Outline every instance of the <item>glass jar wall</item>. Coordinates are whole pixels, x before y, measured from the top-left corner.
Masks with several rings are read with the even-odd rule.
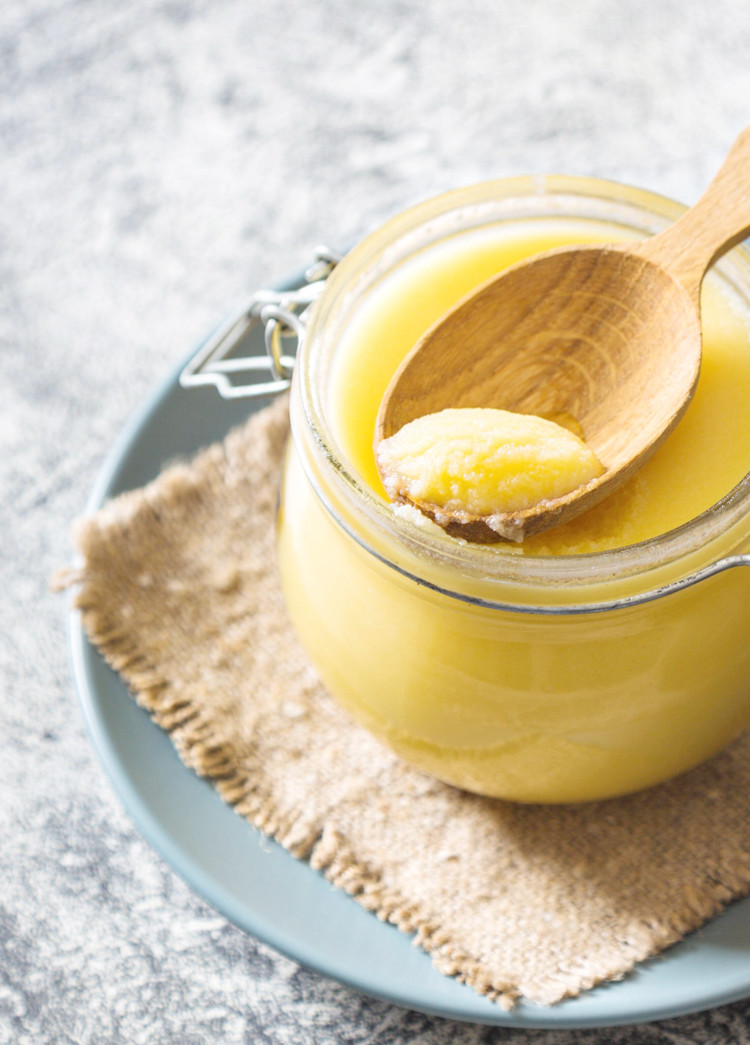
[[[672,444],[643,489],[567,535],[561,533],[530,548],[479,547],[457,541],[386,503],[371,464],[371,414],[395,365],[429,322],[480,279],[477,266],[506,264],[520,255],[571,240],[619,239],[652,234],[680,214],[678,205],[641,191],[588,179],[553,178],[500,181],[448,194],[406,212],[363,241],[334,272],[314,312],[295,372],[291,408],[293,434],[283,480],[278,546],[282,584],[292,621],[330,691],[354,716],[414,766],[464,788],[498,797],[537,802],[585,801],[637,790],[679,773],[719,750],[750,722],[747,553],[750,549],[750,493],[745,475],[750,461],[750,422],[727,416],[732,410],[714,387],[741,399],[745,379],[750,392],[750,269],[741,251],[733,250],[707,288],[705,386],[702,404],[683,430],[684,446]],[[716,452],[731,444],[734,459],[716,461]]]

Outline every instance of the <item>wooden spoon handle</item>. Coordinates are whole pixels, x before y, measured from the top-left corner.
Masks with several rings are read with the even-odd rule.
[[[668,270],[697,298],[703,276],[710,265],[719,257],[750,234],[750,126],[738,137],[718,172],[698,202],[683,215],[672,226],[650,239],[638,244],[632,251]]]

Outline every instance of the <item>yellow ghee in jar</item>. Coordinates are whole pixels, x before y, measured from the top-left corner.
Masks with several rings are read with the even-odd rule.
[[[599,577],[595,586],[501,577],[503,564],[530,558],[554,560],[621,548],[667,532],[705,511],[741,481],[750,466],[750,321],[741,297],[711,274],[703,289],[704,356],[698,390],[681,424],[644,468],[606,501],[573,521],[516,545],[502,544],[477,552],[488,571],[475,566],[455,581],[452,565],[428,554],[415,570],[413,556],[351,512],[325,474],[328,464],[306,437],[299,388],[292,395],[292,419],[298,433],[287,454],[279,519],[278,552],[282,587],[293,624],[331,693],[357,718],[415,767],[471,791],[526,802],[578,802],[635,791],[684,771],[720,749],[750,722],[750,569],[735,568],[657,598],[581,614],[555,613],[557,607],[618,599],[667,582],[720,556],[750,549],[748,526],[742,521],[676,565],[611,580]],[[543,250],[569,243],[617,241],[631,234],[623,226],[559,217],[513,221],[456,234],[404,259],[362,295],[339,332],[323,390],[329,427],[341,460],[366,488],[385,500],[373,452],[374,425],[381,399],[394,370],[424,331],[459,298],[504,266]]]
[[[698,388],[682,422],[655,456],[620,490],[578,518],[523,542],[524,555],[553,555],[598,552],[639,542],[666,532],[697,516],[731,490],[750,469],[750,424],[747,417],[750,387],[750,331],[747,314],[710,273],[704,281],[702,300],[703,357]],[[336,359],[330,394],[333,430],[353,467],[373,489],[384,494],[374,457],[373,436],[377,412],[391,376],[422,334],[463,296],[502,268],[542,251],[569,244],[624,241],[628,234],[622,227],[562,218],[549,221],[541,219],[459,234],[412,257],[391,274],[369,296],[349,325]]]

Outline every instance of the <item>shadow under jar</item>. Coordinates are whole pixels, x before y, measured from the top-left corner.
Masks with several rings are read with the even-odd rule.
[[[508,264],[547,248],[578,242],[611,242],[653,234],[680,216],[682,206],[653,194],[594,178],[539,177],[501,180],[451,192],[406,211],[363,240],[334,271],[313,310],[297,361],[291,395],[292,434],[284,467],[278,536],[279,573],[292,622],[328,689],[351,714],[413,766],[452,784],[482,794],[526,802],[580,802],[636,791],[681,773],[717,752],[750,724],[750,415],[750,256],[737,247],[707,276],[703,290],[704,359],[696,396],[680,425],[638,475],[607,501],[569,523],[517,545],[474,546],[451,538],[413,512],[390,506],[379,483],[372,447],[375,415],[392,372],[427,327],[474,286]]]

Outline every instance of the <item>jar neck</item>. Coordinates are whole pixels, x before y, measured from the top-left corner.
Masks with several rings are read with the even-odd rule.
[[[406,576],[458,598],[541,611],[620,604],[633,599],[654,598],[741,563],[745,524],[750,506],[750,481],[747,477],[711,509],[682,526],[644,542],[609,551],[577,555],[534,556],[460,542],[415,521],[378,497],[346,462],[328,424],[327,377],[342,331],[363,296],[408,256],[454,232],[510,217],[568,215],[575,201],[576,215],[617,223],[642,236],[664,228],[684,210],[678,204],[642,191],[592,179],[560,178],[512,179],[452,193],[421,205],[392,220],[354,249],[335,270],[311,317],[306,342],[298,360],[292,399],[292,420],[303,465],[317,496],[336,524],[372,556]],[[750,264],[737,250],[721,264],[729,282],[750,285]]]

